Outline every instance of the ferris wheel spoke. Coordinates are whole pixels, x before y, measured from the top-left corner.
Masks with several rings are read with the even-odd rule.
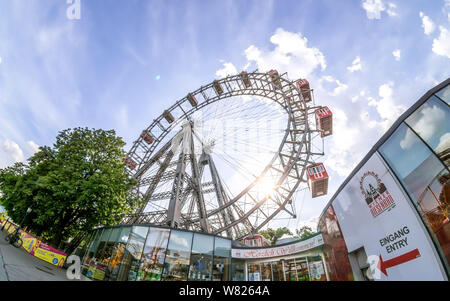
[[[317,116],[316,110],[327,113],[312,102],[308,104],[309,83],[306,88],[304,79],[298,82],[289,81],[286,74],[280,75],[273,70],[267,73],[242,73],[217,80],[190,93],[170,107],[147,128],[133,145],[125,161],[128,171],[139,183],[131,192],[143,198],[145,205],[140,207],[129,221],[140,222],[144,221],[212,233],[218,233],[230,237],[238,238],[262,228],[276,217],[295,217],[294,192],[306,182],[306,167],[315,162],[314,158],[322,155],[324,130],[311,123],[312,111]],[[316,139],[322,143],[315,144]]]

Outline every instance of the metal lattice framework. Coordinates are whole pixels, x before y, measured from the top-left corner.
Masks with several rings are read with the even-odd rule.
[[[135,141],[128,154],[127,172],[139,182],[132,192],[144,199],[145,204],[132,215],[125,218],[124,223],[136,224],[146,223],[207,232],[239,239],[250,233],[255,233],[281,212],[295,218],[296,216],[293,198],[300,185],[306,186],[306,167],[314,162],[314,157],[323,155],[323,151],[314,152],[311,147],[312,140],[321,132],[315,128],[312,116],[317,108],[312,101],[307,103],[295,83],[287,78],[287,74],[277,75],[277,81],[268,74],[255,71],[226,77],[201,87],[176,102],[148,126],[144,131],[153,138],[150,144],[142,135]],[[231,196],[226,190],[213,159],[214,155],[206,152],[196,155],[193,147],[196,137],[190,117],[199,110],[221,100],[242,96],[249,96],[263,98],[279,105],[287,116],[286,128],[279,147],[270,161],[258,176],[240,192]],[[276,180],[273,189],[263,197],[257,190],[258,182],[268,176]],[[183,123],[183,135],[178,134],[169,139],[168,134]],[[162,183],[171,188],[166,191],[156,192],[156,187]],[[208,182],[202,182],[202,175],[207,169],[211,176]],[[205,194],[214,194],[214,201],[205,203]],[[175,142],[183,146],[177,153],[172,149]],[[156,206],[156,201],[167,199],[166,206]],[[189,95],[195,96],[196,102],[194,106]],[[191,152],[186,151],[186,146],[192,147]]]

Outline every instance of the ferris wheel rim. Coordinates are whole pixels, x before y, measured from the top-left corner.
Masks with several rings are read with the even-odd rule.
[[[235,90],[231,89],[222,95],[218,95],[198,104],[185,112],[180,105],[188,101],[187,96],[177,101],[165,111],[173,112],[175,108],[180,107],[185,114],[176,118],[167,128],[162,126],[161,122],[164,118],[164,113],[157,117],[144,131],[151,133],[152,129],[158,126],[162,131],[158,137],[155,137],[155,142],[152,149],[147,152],[145,158],[141,158],[136,172],[131,174],[138,182],[152,164],[145,165],[147,160],[164,147],[158,148],[160,142],[182,122],[190,117],[196,112],[205,107],[224,99],[247,95],[265,98],[279,104],[287,113],[289,117],[287,123],[285,133],[276,153],[260,174],[257,179],[253,180],[250,184],[233,198],[234,202],[229,202],[226,206],[215,209],[208,216],[212,216],[224,209],[233,205],[236,201],[257,184],[259,178],[263,177],[272,167],[274,162],[280,155],[283,150],[290,133],[290,127],[293,123],[292,116],[293,116],[292,107],[287,99],[294,95],[287,95],[283,89],[277,91],[274,89],[262,89],[266,87],[252,87],[247,89]],[[214,81],[188,94],[196,95],[201,94],[204,96],[204,92],[213,87],[214,82],[218,82],[226,87],[227,91],[230,86],[230,82],[240,83],[242,73],[236,75],[228,76],[219,80]],[[306,145],[309,151],[311,142],[311,134],[309,130],[308,117],[308,107],[304,100],[298,103],[302,106],[298,109],[303,112],[303,118],[306,119],[305,124],[302,141],[295,141]],[[254,82],[258,80],[264,82],[270,87],[272,82],[266,73],[251,72],[247,74],[252,78]],[[296,94],[300,97],[301,94],[294,83],[283,77],[284,73],[278,77],[284,86],[288,86],[291,92]],[[127,155],[128,159],[136,149],[138,144],[144,143],[141,136],[134,143]],[[292,169],[292,165],[285,167],[283,175],[284,179]],[[291,157],[296,158],[300,157],[300,152],[295,153],[295,144],[291,152]],[[270,219],[260,224],[265,224],[282,210],[281,205],[277,211],[273,212]],[[294,190],[303,182],[304,169],[303,167],[301,176]],[[307,150],[303,166],[306,165],[309,160],[310,155]],[[234,227],[232,226],[242,222],[242,218],[226,228]],[[246,216],[259,209],[256,206],[253,211],[247,212]],[[283,183],[283,179],[276,182],[278,186]],[[227,229],[220,228],[216,231],[222,232]],[[281,93],[281,97],[277,98],[275,96],[280,96]],[[285,102],[278,102],[281,100]]]

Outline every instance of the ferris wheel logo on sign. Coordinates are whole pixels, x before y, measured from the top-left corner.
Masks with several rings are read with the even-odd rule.
[[[384,184],[381,180],[377,173],[370,171],[364,173],[360,181],[360,187],[361,191],[365,198],[365,200],[373,217],[375,217],[386,211],[388,211],[395,207],[395,203],[391,195]]]

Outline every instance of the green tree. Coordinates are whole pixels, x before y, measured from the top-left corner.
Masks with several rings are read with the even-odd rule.
[[[267,239],[270,240],[272,246],[276,244],[277,240],[283,236],[285,234],[286,234],[292,235],[291,231],[288,228],[284,227],[283,228],[273,229],[269,228],[266,230],[262,230],[258,233]]]
[[[125,171],[123,159],[125,155],[123,149],[125,144],[121,138],[116,136],[113,130],[108,131],[84,128],[62,130],[57,136],[53,147],[43,147],[28,160],[28,164],[17,163],[0,171],[0,201],[7,211],[8,215],[17,222],[21,221],[25,214],[27,208],[31,206],[32,210],[23,224],[37,234],[46,238],[56,245],[60,245],[61,241],[90,230],[99,225],[112,225],[120,222],[124,215],[129,214],[139,205],[139,201],[129,195],[130,188],[136,183]]]
[[[299,229],[296,229],[296,236],[297,236],[301,239],[305,239],[313,235],[314,234],[313,229],[307,226],[304,226]]]

